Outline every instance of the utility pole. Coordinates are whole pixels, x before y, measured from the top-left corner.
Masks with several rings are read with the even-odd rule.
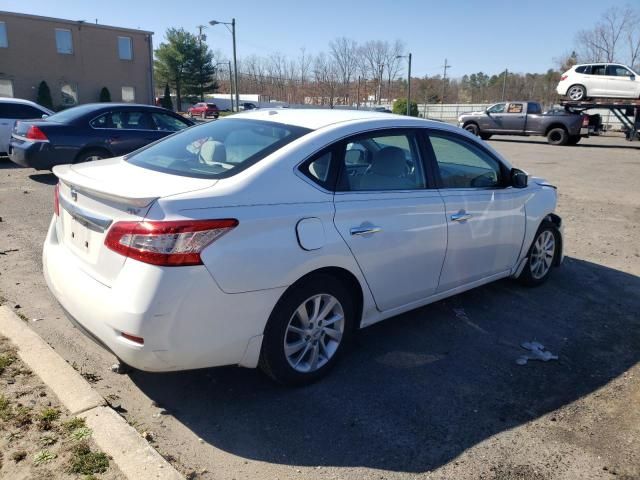
[[[444,115],[444,103],[446,92],[446,84],[447,70],[452,67],[448,62],[446,58],[443,67],[443,85],[442,89],[441,108],[441,120]]]
[[[506,84],[508,72],[508,69],[505,69],[503,81],[502,97],[502,101],[506,100],[505,99]]]
[[[237,62],[236,45],[236,41],[235,18],[232,18],[232,27],[233,49],[234,73],[235,87],[236,111],[240,112],[239,103],[239,96],[238,69]]]
[[[202,32],[205,27],[207,26],[203,25],[198,25],[197,27],[199,31],[198,37],[199,47],[199,53],[200,57],[199,62],[199,73],[200,101],[204,101],[204,90],[202,69],[203,65],[202,45],[203,38],[204,36]]]
[[[380,72],[378,86],[378,99],[377,104],[380,105],[381,103],[382,84],[382,80],[384,68],[384,64],[380,64]]]
[[[361,77],[359,74],[358,78],[357,89],[356,109],[359,109],[360,105],[360,89],[361,81]]]
[[[407,96],[407,116],[411,116],[411,108],[410,110],[411,104],[411,71],[412,55],[410,52],[408,55],[408,75]]]

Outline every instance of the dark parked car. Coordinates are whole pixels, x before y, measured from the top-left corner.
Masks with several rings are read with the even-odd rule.
[[[166,109],[146,105],[103,103],[77,106],[57,113],[45,119],[16,122],[9,145],[9,157],[13,162],[25,167],[31,167],[39,170],[49,169],[58,164],[76,163],[124,155],[173,133],[193,125],[193,122]]]

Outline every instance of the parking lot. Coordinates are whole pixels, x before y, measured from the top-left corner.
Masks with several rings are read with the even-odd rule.
[[[41,246],[52,214],[53,174],[15,167],[9,160],[0,158],[0,296],[91,382],[137,430],[148,432],[155,448],[189,478],[218,479],[361,479],[542,479],[640,478],[640,295],[640,145],[617,137],[588,138],[575,147],[550,147],[543,138],[494,137],[489,143],[516,166],[559,186],[559,212],[565,223],[565,263],[544,286],[528,290],[507,279],[397,317],[362,331],[337,369],[326,379],[307,388],[291,389],[277,387],[257,371],[237,368],[221,368],[169,374],[133,373],[119,376],[108,369],[116,360],[73,328],[48,292],[41,271]],[[560,358],[556,361],[515,364],[524,351],[519,344],[536,340]]]

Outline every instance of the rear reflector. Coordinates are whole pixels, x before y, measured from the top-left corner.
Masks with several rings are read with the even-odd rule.
[[[25,135],[25,139],[26,138],[33,141],[47,141],[48,143],[48,138],[41,129],[34,125],[31,125],[28,129]]]
[[[201,251],[223,235],[237,226],[239,222],[235,219],[221,219],[215,220],[157,221],[129,222],[117,222],[110,229],[105,239],[105,245],[110,249],[125,256],[146,263],[163,266],[182,266],[203,264],[200,255]]]
[[[582,115],[582,126],[584,127],[588,127],[589,125],[589,115]]]
[[[123,332],[121,332],[121,336],[124,338],[140,345],[144,345],[144,338],[140,337],[130,334]]]
[[[59,216],[60,214],[59,192],[59,184],[58,182],[55,186],[54,191],[54,212],[56,216]]]

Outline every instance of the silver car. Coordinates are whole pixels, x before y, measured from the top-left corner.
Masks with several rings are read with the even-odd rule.
[[[11,137],[11,133],[17,120],[41,118],[44,116],[52,115],[54,112],[32,101],[21,99],[5,97],[0,97],[0,155],[4,155],[8,154],[9,142]]]

